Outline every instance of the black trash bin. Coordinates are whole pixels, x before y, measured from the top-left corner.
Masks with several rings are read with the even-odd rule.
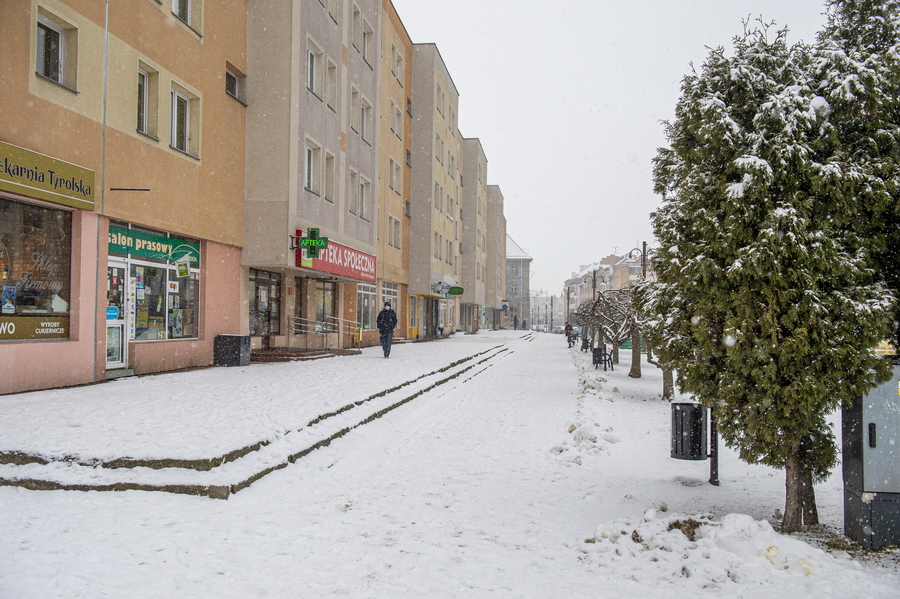
[[[243,335],[217,335],[214,340],[214,365],[219,366],[245,366],[250,364],[250,337]]]
[[[686,460],[706,460],[708,456],[707,451],[707,409],[698,403],[672,403],[671,452],[671,458]]]

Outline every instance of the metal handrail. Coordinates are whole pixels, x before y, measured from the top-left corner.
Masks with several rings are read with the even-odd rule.
[[[359,324],[358,322],[339,318],[331,316],[326,317],[325,321],[289,316],[288,319],[290,324],[291,330],[294,334],[317,334],[322,336],[322,350],[327,349],[327,344],[328,334],[338,334],[345,333],[351,336],[353,343],[358,349],[360,342],[359,336],[357,335]]]

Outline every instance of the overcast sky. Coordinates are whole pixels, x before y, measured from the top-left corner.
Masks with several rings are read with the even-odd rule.
[[[644,241],[653,242],[649,215],[661,201],[652,191],[651,164],[657,148],[665,144],[661,120],[672,120],[683,76],[704,62],[711,47],[731,47],[731,39],[742,32],[744,19],[760,17],[789,29],[788,42],[812,41],[824,22],[824,0],[571,0],[556,3],[543,0],[392,0],[414,43],[436,43],[460,94],[459,125],[463,136],[480,138],[488,159],[488,183],[501,186],[510,236],[532,256],[532,291],[543,289],[560,294],[565,279],[580,266],[615,252],[624,254]]]

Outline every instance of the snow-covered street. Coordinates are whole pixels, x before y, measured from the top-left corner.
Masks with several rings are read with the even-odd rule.
[[[100,486],[128,481],[150,485],[217,485],[233,489],[227,500],[157,491],[37,491],[0,486],[0,597],[466,597],[770,597],[801,593],[818,597],[900,597],[897,555],[878,564],[854,561],[846,552],[825,553],[796,538],[777,535],[769,524],[784,501],[784,473],[742,463],[723,446],[719,488],[708,485],[709,462],[685,462],[669,458],[670,405],[660,399],[660,371],[645,363],[641,380],[627,378],[629,351],[613,373],[593,370],[588,354],[567,347],[562,336],[518,331],[481,332],[437,342],[396,346],[387,361],[376,347],[355,356],[312,362],[207,369],[0,398],[0,451],[41,456],[48,464],[0,465],[0,476]],[[840,468],[817,491],[820,516],[826,526],[842,530]],[[176,465],[225,455],[241,448],[252,448],[228,463],[200,473]],[[163,468],[103,468],[94,464],[124,459],[162,462]],[[232,487],[260,472],[268,472],[245,488]],[[331,443],[307,452],[311,444],[332,437]]]

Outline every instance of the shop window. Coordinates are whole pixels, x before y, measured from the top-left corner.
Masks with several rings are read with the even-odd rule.
[[[374,285],[361,283],[357,285],[357,320],[359,325],[362,330],[372,330],[376,328],[377,303],[376,293],[376,289]]]
[[[129,339],[138,341],[195,338],[199,336],[200,292],[200,242],[172,236],[165,233],[121,224],[111,224],[109,228],[109,242],[108,249],[111,261],[125,262],[127,274],[126,281],[115,283],[110,278],[107,282],[108,306],[118,307],[124,312]],[[124,304],[118,296],[123,282],[126,299]]]
[[[256,336],[281,335],[280,318],[280,306],[281,274],[265,271],[250,269],[250,334]]]
[[[175,268],[170,268],[165,265],[142,265],[132,263],[130,267],[130,283],[133,287],[134,295],[134,340],[144,340],[194,338],[198,336],[199,272],[189,272],[187,276],[179,277]]]
[[[333,319],[336,313],[336,283],[324,281],[316,281],[315,314],[315,320],[319,323],[327,323]]]
[[[71,212],[56,210],[0,198],[0,290],[2,294],[0,304],[0,340],[23,339],[67,338],[69,308],[71,289]]]
[[[390,302],[392,306],[395,310],[399,310],[399,285],[396,283],[382,281],[382,299],[381,306],[385,302]]]

